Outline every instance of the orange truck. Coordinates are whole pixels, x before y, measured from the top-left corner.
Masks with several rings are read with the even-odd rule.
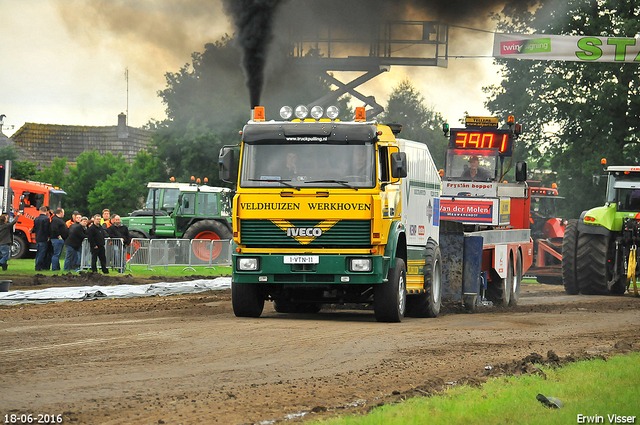
[[[24,257],[28,251],[35,251],[36,247],[35,236],[33,232],[34,219],[39,215],[39,209],[42,205],[49,207],[51,211],[61,207],[62,203],[62,199],[66,192],[57,187],[44,183],[11,179],[8,200],[4,205],[11,206],[13,211],[20,211],[21,215],[14,227],[14,232],[13,243],[11,249],[11,258],[19,259]],[[10,213],[11,209],[3,208],[6,211]]]

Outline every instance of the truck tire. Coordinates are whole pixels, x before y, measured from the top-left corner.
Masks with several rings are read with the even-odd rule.
[[[434,240],[430,239],[427,243],[425,254],[425,263],[423,271],[424,277],[424,288],[425,292],[420,294],[407,296],[407,316],[424,318],[425,317],[434,318],[438,316],[441,307],[442,289],[442,269],[440,248]]]
[[[522,279],[523,271],[522,273],[523,264],[521,252],[515,252],[516,260],[511,283],[511,290],[509,304],[511,306],[516,306],[519,300],[520,291]]]
[[[217,241],[218,240],[228,240],[232,238],[232,234],[224,224],[214,220],[202,220],[193,224],[185,231],[184,236],[185,239],[197,239]],[[205,261],[214,260],[218,258],[222,252],[223,248],[222,244],[220,243],[213,242],[211,252],[207,249],[197,245],[193,245],[194,253],[200,260]]]
[[[260,317],[264,308],[264,298],[260,295],[259,285],[256,283],[240,283],[232,282],[231,286],[232,292],[232,304],[234,313],[236,317],[251,317],[255,318]]]
[[[565,227],[565,231],[562,244],[562,280],[566,293],[570,295],[578,295],[580,291],[577,278],[576,271],[577,246],[578,232],[578,220],[574,219],[568,221]]]
[[[11,246],[11,259],[20,259],[24,257],[28,251],[28,244],[26,240],[22,236],[13,234],[13,242]]]
[[[601,295],[608,294],[607,282],[610,278],[610,274],[608,269],[609,237],[604,235],[583,233],[578,235],[577,246],[576,275],[579,287],[581,293],[587,295]]]
[[[401,322],[404,317],[406,306],[407,297],[406,292],[406,266],[404,260],[397,257],[393,268],[389,269],[387,281],[376,285],[374,289],[374,313],[377,321],[382,322]]]
[[[507,274],[506,278],[501,278],[495,269],[491,269],[490,276],[491,274],[491,280],[487,283],[486,298],[496,306],[502,307],[506,307],[510,304],[511,287],[513,276],[513,265],[510,257],[507,267]]]

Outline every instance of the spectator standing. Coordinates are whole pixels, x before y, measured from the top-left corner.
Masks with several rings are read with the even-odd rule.
[[[50,219],[47,207],[43,206],[39,208],[40,215],[34,219],[34,225],[33,229],[36,236],[35,237],[37,248],[35,267],[36,271],[48,270],[50,268],[45,266],[46,257],[49,246],[50,228]]]
[[[101,227],[101,216],[97,213],[93,218],[93,225],[89,226],[87,230],[87,236],[91,250],[92,257],[91,262],[91,269],[93,272],[97,272],[97,260],[100,259],[101,269],[104,274],[108,274],[109,272],[107,267],[105,251],[105,235],[106,231]]]
[[[118,239],[122,240],[122,246],[114,245],[114,259],[115,267],[122,271],[124,270],[124,264],[121,264],[121,261],[124,257],[124,248],[130,245],[131,239],[127,226],[122,225],[120,215],[114,215],[111,219],[111,226],[107,230],[108,236],[112,239]]]
[[[106,229],[107,228],[111,226],[110,214],[110,210],[105,208],[102,212],[102,217],[99,224]]]
[[[0,215],[0,265],[3,271],[6,271],[8,266],[8,262],[11,256],[11,246],[13,242],[13,225],[18,221],[19,211],[13,219],[9,219],[7,215]]]
[[[69,271],[78,269],[81,264],[81,253],[83,240],[86,238],[86,228],[88,220],[87,217],[80,217],[80,221],[73,224],[69,227],[69,233],[67,238],[64,243],[65,243],[67,250],[64,265],[64,271]]]
[[[60,271],[60,265],[59,260],[65,240],[68,236],[68,229],[64,220],[64,209],[60,208],[57,208],[54,215],[51,219],[51,231],[50,236],[53,252],[51,262],[51,267],[52,271]]]
[[[71,225],[75,223],[80,222],[81,216],[79,212],[78,211],[74,211],[72,214],[70,219],[66,221],[65,225],[66,223],[67,228],[70,228]]]

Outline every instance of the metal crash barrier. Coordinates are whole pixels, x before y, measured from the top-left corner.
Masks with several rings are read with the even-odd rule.
[[[122,273],[126,270],[131,270],[131,266],[136,265],[146,266],[150,271],[159,266],[166,270],[170,266],[181,266],[185,270],[194,270],[198,266],[205,266],[205,268],[213,268],[217,266],[231,266],[231,259],[232,245],[231,240],[183,239],[132,239],[130,245],[124,247],[122,239],[109,239],[105,240],[105,255],[108,268]],[[89,244],[86,238],[82,245],[81,263],[80,270],[87,270],[91,269],[91,253]]]

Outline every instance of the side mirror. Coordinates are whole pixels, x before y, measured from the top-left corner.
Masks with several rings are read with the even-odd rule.
[[[219,176],[220,180],[231,183],[235,180],[235,176],[234,167],[235,163],[234,158],[234,151],[232,147],[224,147],[220,150],[219,157]]]
[[[407,168],[406,153],[402,152],[392,152],[391,155],[391,176],[394,178],[402,178],[407,177]]]
[[[515,173],[515,177],[517,182],[525,182],[527,179],[527,163],[523,161],[518,161],[516,164]]]

